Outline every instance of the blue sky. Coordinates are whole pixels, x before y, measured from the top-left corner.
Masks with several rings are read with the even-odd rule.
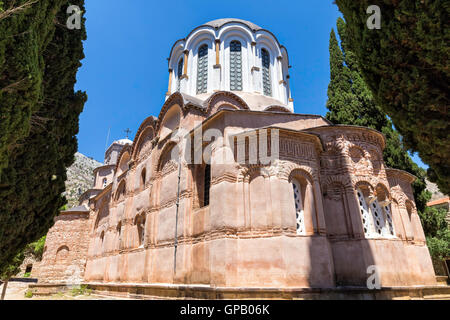
[[[325,115],[326,111],[327,89],[329,81],[329,54],[328,49],[329,35],[340,13],[331,0],[307,1],[228,0],[224,1],[176,0],[166,1],[132,0],[126,3],[122,0],[86,0],[86,13],[88,38],[84,44],[86,58],[82,61],[83,65],[78,72],[77,89],[87,91],[88,101],[80,118],[79,147],[80,152],[102,162],[109,129],[111,130],[109,142],[125,137],[125,129],[130,128],[132,140],[143,119],[151,115],[158,116],[168,84],[168,71],[167,60],[171,48],[175,41],[186,36],[192,29],[209,21],[221,18],[238,18],[250,21],[273,32],[288,51],[291,65],[291,88],[296,112]]]

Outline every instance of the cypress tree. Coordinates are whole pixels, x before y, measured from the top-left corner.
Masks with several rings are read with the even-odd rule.
[[[43,236],[53,224],[53,218],[67,201],[62,195],[65,189],[66,168],[73,163],[77,145],[78,121],[87,97],[84,92],[74,92],[77,71],[84,57],[82,40],[86,39],[86,34],[83,21],[81,30],[69,30],[66,26],[68,0],[41,0],[28,7],[0,21],[0,191],[0,272],[28,245]],[[4,0],[3,10],[26,3],[26,1]],[[84,10],[84,0],[71,0],[70,4],[77,5]]]
[[[335,0],[347,23],[348,33],[348,45],[358,60],[361,72],[378,105],[387,113],[402,137],[402,141],[407,149],[419,153],[424,162],[430,166],[428,177],[437,183],[441,191],[446,194],[450,194],[450,145],[448,136],[450,119],[448,108],[450,97],[450,71],[449,67],[450,51],[448,44],[450,40],[450,6],[448,1],[436,0],[369,0]],[[369,29],[366,24],[370,16],[367,12],[369,5],[378,5],[381,13],[381,29]]]
[[[429,244],[439,242],[438,238],[442,236],[447,238],[445,218],[437,211],[426,207],[426,203],[430,200],[431,194],[426,189],[426,172],[414,163],[403,145],[400,134],[394,129],[391,121],[377,104],[372,94],[361,75],[360,67],[355,55],[351,50],[349,44],[349,36],[346,23],[340,17],[337,22],[338,33],[341,40],[341,47],[340,47],[333,29],[330,38],[330,63],[331,77],[329,86],[327,107],[330,111],[326,114],[327,119],[336,124],[358,125],[373,128],[383,133],[386,138],[386,147],[383,154],[384,160],[387,167],[403,170],[415,175],[418,179],[413,183],[414,195],[418,213],[422,220]],[[444,255],[442,250],[432,249],[433,258]],[[432,225],[438,224],[442,233],[437,232],[435,227],[429,227],[431,221],[440,221]]]

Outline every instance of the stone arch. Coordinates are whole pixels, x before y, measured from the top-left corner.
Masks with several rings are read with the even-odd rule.
[[[213,94],[204,102],[204,107],[206,110],[207,117],[219,111],[220,108],[226,106],[230,106],[236,109],[245,110],[249,110],[247,103],[241,98],[235,94],[231,92],[225,91],[221,91]]]
[[[156,171],[160,173],[167,171],[166,169],[174,169],[171,167],[175,166],[177,166],[178,158],[174,159],[173,158],[173,154],[178,152],[176,150],[178,149],[177,145],[175,142],[171,141],[164,146],[159,155],[159,159],[157,164]],[[173,170],[169,170],[170,172]]]
[[[288,108],[281,106],[275,105],[271,105],[264,109],[265,112],[278,112],[289,113],[293,113]]]
[[[274,171],[271,167],[267,167],[262,165],[252,165],[248,166],[242,167],[238,174],[237,178],[237,182],[246,182],[248,183],[251,179],[259,174],[265,177],[269,177],[274,175]]]
[[[284,162],[279,164],[279,173],[278,175],[280,179],[288,180],[289,181],[294,170],[298,170],[299,174],[301,171],[301,174],[308,178],[311,182],[316,181],[317,181],[317,175],[314,169],[308,166],[295,163],[291,162]]]
[[[94,231],[98,229],[99,225],[102,220],[107,218],[109,214],[109,204],[106,200],[99,208],[98,213],[97,211],[97,216],[95,220],[94,229]]]
[[[184,98],[181,92],[176,92],[172,94],[171,94],[162,107],[160,113],[156,122],[155,131],[159,133],[160,131],[162,122],[165,116],[169,109],[171,109],[174,105],[178,105],[182,111],[186,108]]]
[[[374,196],[375,189],[370,181],[368,181],[365,179],[357,179],[357,180],[353,182],[354,186],[355,191],[356,190],[360,189],[363,193],[364,197]]]
[[[186,50],[193,51],[198,50],[199,47],[205,43],[205,41],[209,41],[211,45],[211,48],[214,42],[215,38],[215,34],[213,30],[211,29],[201,29],[193,32],[187,39],[185,46],[184,46]]]
[[[132,153],[132,159],[137,160],[142,152],[146,153],[151,146],[151,142],[155,137],[155,117],[149,117],[142,123],[137,133],[133,144]]]
[[[334,175],[329,175],[323,180],[322,181],[322,187],[323,185],[325,189],[326,187],[327,186],[333,184],[340,184],[344,187],[346,191],[350,191],[349,190],[353,191],[353,185],[350,178],[348,176]]]
[[[370,159],[370,154],[363,147],[356,144],[349,145],[347,150],[347,154],[351,161],[350,162],[356,175],[373,175],[373,165]]]
[[[389,188],[384,184],[380,182],[376,185],[375,189],[375,193],[377,197],[378,201],[382,202],[385,201],[389,201],[392,199]]]
[[[126,191],[126,181],[124,180],[122,180],[117,188],[114,199],[116,202],[120,202],[124,200],[125,199]]]
[[[302,168],[295,168],[289,172],[288,181],[292,186],[293,190],[292,204],[293,211],[296,215],[297,225],[297,234],[310,234],[315,232],[318,224],[317,217],[317,197],[320,195],[317,195],[314,189],[314,180],[312,175]]]
[[[404,205],[405,205],[408,215],[410,222],[412,222],[412,218],[413,216],[416,212],[416,208],[414,204],[410,199],[406,200]]]
[[[68,246],[66,245],[61,245],[57,250],[55,256],[55,260],[58,261],[66,260],[67,259],[70,252],[70,250]]]
[[[165,111],[164,115],[161,120],[158,133],[160,140],[164,140],[167,137],[174,131],[179,128],[182,117],[183,117],[182,106],[178,104],[173,104]]]
[[[130,145],[126,145],[121,151],[118,157],[118,159],[115,170],[116,171],[116,175],[117,177],[121,175],[123,173],[129,170],[129,163],[131,159],[131,154],[132,148]]]
[[[396,201],[400,209],[401,208],[405,208],[406,204],[407,201],[409,200],[405,193],[403,191],[402,192],[400,187],[394,187],[396,188],[391,188],[391,198]]]

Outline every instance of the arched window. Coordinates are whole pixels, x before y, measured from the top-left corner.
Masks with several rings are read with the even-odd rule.
[[[116,192],[116,195],[115,200],[119,202],[124,200],[126,191],[126,187],[125,182],[122,182],[119,186]]]
[[[102,184],[103,188],[106,188],[107,184],[107,178],[104,178]]]
[[[208,206],[210,202],[210,193],[211,175],[211,167],[208,163],[205,167],[204,180],[204,197],[203,206]]]
[[[367,203],[365,199],[364,194],[361,189],[357,189],[357,193],[360,210],[362,220],[363,224],[364,233],[366,237],[371,236],[373,232],[373,227],[372,220]]]
[[[141,173],[140,185],[140,189],[142,192],[145,188],[146,180],[146,169],[144,168]]]
[[[270,56],[267,50],[262,48],[261,52],[262,60],[262,65],[263,89],[264,95],[269,96],[273,95],[272,94],[271,74],[270,73]]]
[[[391,237],[395,235],[394,230],[391,209],[390,204],[385,201],[382,201],[383,205],[380,204],[379,199],[372,196],[369,200],[369,204],[367,203],[363,193],[359,188],[357,191],[358,197],[362,218],[365,236],[368,237]]]
[[[178,64],[177,73],[177,91],[180,92],[181,86],[181,79],[183,72],[183,68],[184,62],[183,58],[181,58]]]
[[[292,182],[293,189],[294,193],[294,197],[296,216],[296,225],[297,235],[301,235],[305,234],[304,211],[303,202],[301,190],[302,190],[300,183],[295,179],[293,179]]]
[[[198,56],[197,89],[197,94],[205,93],[207,92],[208,72],[208,45],[205,44],[200,47],[198,52]]]
[[[242,47],[240,41],[232,41],[230,44],[230,91],[242,91]]]

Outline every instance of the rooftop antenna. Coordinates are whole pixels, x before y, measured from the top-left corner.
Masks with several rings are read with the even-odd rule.
[[[109,127],[108,133],[105,145],[105,153],[107,149],[108,148],[108,144],[109,140],[111,127]]]
[[[129,139],[129,135],[132,131],[128,128],[125,130],[124,131],[126,134],[126,139]]]

